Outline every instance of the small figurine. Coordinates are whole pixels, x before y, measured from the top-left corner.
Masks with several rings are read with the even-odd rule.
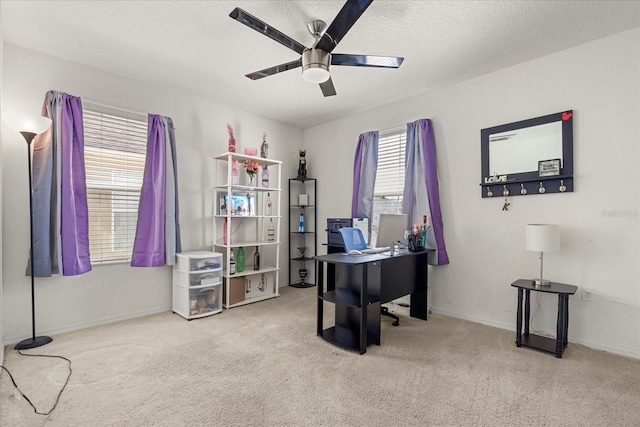
[[[267,135],[267,134],[265,131],[263,134],[263,139],[261,147],[261,158],[267,158],[268,154],[268,144],[266,139]]]
[[[229,152],[236,152],[236,141],[234,137],[234,131],[231,125],[227,123],[227,129],[229,134],[228,149]]]
[[[269,171],[267,165],[262,165],[262,185],[265,189],[269,187]],[[267,158],[268,154],[268,145],[266,137],[267,137],[267,133],[265,131],[263,134],[263,139],[261,147],[261,158]]]
[[[299,159],[298,174],[298,178],[306,178],[307,174],[306,167],[306,150],[299,150]]]
[[[239,161],[236,160],[232,161],[232,185],[238,185],[239,183],[239,173],[238,162]]]

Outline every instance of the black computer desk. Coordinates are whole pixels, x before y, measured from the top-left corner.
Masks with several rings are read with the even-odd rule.
[[[410,316],[426,320],[428,311],[427,300],[428,279],[427,268],[427,251],[417,252],[404,251],[392,256],[388,254],[352,255],[337,253],[314,257],[316,261],[317,305],[317,335],[332,343],[365,354],[367,346],[373,344],[380,345],[380,305],[406,295],[410,295]],[[333,325],[325,328],[324,303],[334,304],[335,312]],[[324,265],[331,267],[325,281],[324,272]]]

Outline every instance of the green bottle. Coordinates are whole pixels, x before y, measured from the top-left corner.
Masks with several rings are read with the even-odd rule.
[[[237,251],[236,258],[236,269],[238,273],[243,272],[244,269],[245,259],[244,249],[240,246]]]

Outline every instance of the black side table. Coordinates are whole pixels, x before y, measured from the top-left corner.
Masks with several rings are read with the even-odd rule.
[[[568,335],[569,307],[569,295],[573,295],[577,290],[577,286],[552,282],[547,286],[536,286],[531,279],[519,279],[510,285],[519,289],[518,290],[517,325],[516,338],[516,343],[517,347],[525,346],[553,353],[555,354],[557,358],[561,358],[565,348],[568,344],[567,335]],[[558,294],[558,307],[556,340],[546,337],[529,334],[530,310],[530,291]],[[523,290],[525,294],[524,303],[524,333],[522,332],[523,314]]]

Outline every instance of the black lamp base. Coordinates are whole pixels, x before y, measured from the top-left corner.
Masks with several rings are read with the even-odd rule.
[[[22,350],[36,348],[47,344],[52,342],[53,338],[46,336],[38,336],[40,337],[30,338],[26,339],[16,344],[14,348],[16,350]]]
[[[303,282],[305,281],[299,281],[301,282],[292,283],[288,286],[295,288],[306,288],[313,287],[316,285],[312,283]]]

